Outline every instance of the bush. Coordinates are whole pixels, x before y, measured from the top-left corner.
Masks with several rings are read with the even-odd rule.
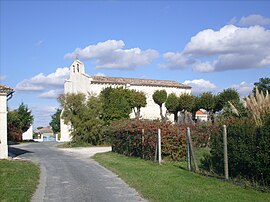
[[[209,135],[212,131],[212,127],[204,126],[197,127],[193,125],[179,125],[173,124],[169,122],[161,122],[157,120],[153,121],[147,120],[122,120],[112,124],[107,133],[111,135],[111,139],[112,147],[113,151],[122,154],[129,156],[133,156],[140,157],[146,159],[154,159],[155,155],[155,148],[157,139],[157,135],[158,129],[161,129],[162,145],[162,156],[171,160],[178,161],[184,158],[186,154],[186,127],[190,127],[192,135],[193,140],[193,144],[197,147],[205,147],[209,140]],[[142,133],[142,129],[144,129],[144,134]]]
[[[228,151],[229,175],[233,177],[243,177],[248,179],[252,181],[258,182],[263,185],[270,185],[270,143],[270,116],[266,116],[265,121],[262,127],[255,127],[254,121],[250,119],[246,119],[232,118],[228,119],[223,123],[227,126],[228,144]],[[223,139],[222,130],[221,130],[215,134],[211,140],[210,144],[211,150],[209,155],[205,157],[202,163],[203,167],[209,170],[219,174],[224,174],[223,159]]]

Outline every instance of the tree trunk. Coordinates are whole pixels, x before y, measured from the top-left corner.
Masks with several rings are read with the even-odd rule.
[[[177,123],[178,123],[178,112],[175,112],[174,115],[174,122]]]
[[[161,119],[163,122],[164,118],[162,111],[162,105],[160,105],[160,113]]]

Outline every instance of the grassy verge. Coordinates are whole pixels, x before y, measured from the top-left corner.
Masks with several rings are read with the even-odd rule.
[[[121,178],[134,188],[146,198],[152,201],[200,201],[198,202],[207,201],[231,201],[270,201],[270,194],[260,192],[250,189],[245,189],[235,185],[220,180],[199,175],[179,168],[179,164],[175,163],[168,163],[160,166],[149,161],[128,157],[114,153],[108,152],[109,153],[96,154],[93,158],[102,165],[116,173]]]
[[[22,161],[21,161],[0,160],[0,201],[30,201],[33,194],[37,187],[39,179],[39,170],[38,166],[30,162]]]

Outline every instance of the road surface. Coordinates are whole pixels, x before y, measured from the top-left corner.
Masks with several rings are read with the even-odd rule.
[[[52,142],[45,142],[43,143],[29,143],[10,146],[9,151],[13,157],[18,158],[27,159],[36,162],[40,165],[41,171],[40,183],[37,190],[32,199],[33,202],[48,201],[52,201],[59,202],[63,201],[68,202],[92,201],[103,202],[114,202],[145,201],[135,190],[131,188],[113,173],[101,166],[92,159],[88,157],[97,152],[107,151],[110,148],[74,149],[64,149],[56,148],[56,143]]]

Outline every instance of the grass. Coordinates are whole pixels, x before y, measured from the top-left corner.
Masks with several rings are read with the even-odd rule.
[[[133,187],[145,198],[151,201],[197,201],[201,202],[206,201],[214,202],[223,201],[246,201],[244,202],[253,201],[270,201],[270,193],[264,193],[249,189],[245,189],[227,182],[216,179],[203,176],[181,169],[177,163],[167,163],[160,166],[152,162],[135,158],[127,157],[116,153],[108,152],[109,153],[96,154],[93,158],[102,165],[111,170],[118,175],[132,187]]]
[[[15,201],[21,201],[23,202],[30,201],[33,194],[37,187],[39,179],[39,167],[33,163],[25,161],[1,160],[0,161],[0,202],[8,201],[6,202]]]

